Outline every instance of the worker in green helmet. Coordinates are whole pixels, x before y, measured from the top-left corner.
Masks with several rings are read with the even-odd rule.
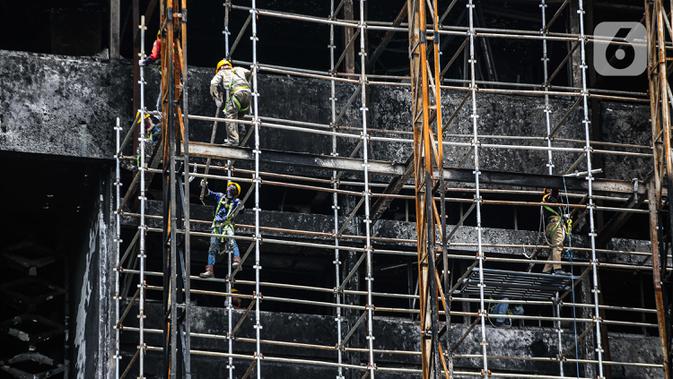
[[[250,79],[251,71],[241,67],[233,67],[231,62],[227,59],[221,59],[216,66],[215,74],[210,83],[210,93],[215,101],[218,109],[224,105],[224,117],[230,119],[240,119],[243,115],[249,111],[251,99]],[[234,121],[226,121],[227,139],[226,144],[233,145],[239,145],[238,123]]]

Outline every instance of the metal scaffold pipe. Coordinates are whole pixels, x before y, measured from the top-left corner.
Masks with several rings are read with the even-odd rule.
[[[586,50],[589,42],[627,45],[626,39],[609,40],[586,34],[584,0],[539,1],[540,30],[511,30],[482,27],[480,3],[474,0],[453,0],[442,18],[439,0],[409,0],[405,6],[409,23],[368,20],[366,0],[356,0],[356,11],[339,16],[348,0],[330,0],[329,18],[259,8],[256,0],[244,7],[224,0],[225,57],[230,58],[242,36],[251,36],[250,62],[234,61],[251,67],[252,113],[243,120],[188,114],[186,21],[186,0],[161,0],[163,148],[151,164],[145,156],[151,149],[146,124],[144,68],[140,65],[137,157],[121,153],[134,133],[123,135],[118,119],[115,129],[114,345],[115,378],[125,377],[137,367],[139,379],[150,374],[146,353],[164,354],[168,377],[190,377],[192,355],[226,360],[229,379],[238,377],[233,362],[251,362],[243,376],[268,377],[272,367],[262,374],[262,363],[311,365],[328,369],[339,379],[353,373],[373,379],[376,373],[409,373],[427,378],[458,377],[564,378],[576,363],[602,379],[611,366],[668,370],[668,362],[621,362],[604,352],[606,328],[640,328],[646,334],[659,327],[662,347],[668,348],[662,299],[656,298],[656,309],[622,306],[620,302],[601,304],[599,269],[652,275],[656,293],[663,291],[668,272],[666,250],[658,250],[658,227],[667,199],[665,180],[670,176],[670,107],[656,108],[670,96],[666,74],[651,66],[650,77],[664,75],[650,86],[653,115],[653,146],[602,141],[592,137],[589,100],[645,102],[648,95],[635,91],[589,89]],[[239,224],[234,239],[249,247],[242,260],[254,257],[253,269],[241,280],[228,257],[227,279],[205,279],[191,275],[191,245],[217,235],[207,228],[211,221],[190,217],[190,181],[196,178],[250,183],[253,217]],[[572,261],[536,259],[551,249],[529,229],[497,239],[491,235],[490,211],[552,206],[536,197],[546,183],[573,183],[561,195],[574,201],[566,206],[580,214],[588,234],[579,247],[564,247],[576,257]],[[259,62],[259,22],[266,17],[325,25],[329,38],[329,72]],[[324,118],[294,120],[276,115],[265,116],[259,111],[260,73],[289,75],[329,82],[329,112]],[[483,79],[479,48],[495,38],[531,42],[541,48],[543,83],[517,83]],[[549,262],[582,269],[563,291],[542,299],[496,297],[491,290],[496,287],[484,273],[495,267],[527,267],[530,275],[540,275],[539,266]],[[478,117],[486,94],[540,96],[544,108],[536,108],[540,135],[479,134],[487,125]],[[273,309],[299,306],[311,313],[332,315],[336,335],[331,342],[285,341],[272,333],[262,339],[262,299]],[[279,188],[327,196],[332,210],[321,217],[327,227],[276,224],[261,208],[267,191]],[[499,319],[518,320],[523,327],[538,325],[555,333],[549,356],[506,355],[489,346],[490,323]],[[277,265],[273,254],[290,246],[302,250],[302,254],[330,266],[335,278],[318,286],[281,280],[261,281],[262,263]],[[373,86],[410,87],[413,130],[376,127],[368,108]],[[410,75],[375,74],[379,67],[367,59],[373,32],[409,33]],[[595,217],[612,214],[650,216],[652,246],[608,244],[596,235],[603,232]],[[374,341],[374,326],[391,317],[410,317],[420,323],[418,350],[387,349]],[[191,295],[226,299],[226,334],[212,334],[191,323]],[[205,122],[235,122],[248,126],[248,135],[238,147],[189,140],[190,120],[193,128]],[[643,179],[611,181],[610,167],[592,167],[593,154],[655,164],[651,186],[644,191]],[[526,152],[546,165],[546,175],[487,171],[491,152]],[[261,148],[264,133],[310,136],[332,141],[319,149],[322,155]],[[580,86],[550,85],[560,81],[549,65],[555,43],[577,43],[567,54],[577,56],[579,66],[567,66],[581,76]],[[382,198],[407,206],[415,199],[417,212],[406,210],[406,222],[416,223],[416,235],[405,224],[403,234],[385,234],[386,221],[377,205]],[[444,78],[440,63],[440,37],[463,41],[455,57],[464,56],[464,78]],[[413,148],[414,180],[402,175],[403,164],[376,159],[376,146],[392,143]],[[409,271],[409,290],[374,291],[374,273],[403,267]],[[645,0],[660,25],[660,43],[649,42],[650,59],[673,51],[666,35],[666,8],[661,0]],[[492,372],[495,361],[521,361],[554,364],[546,374]],[[149,239],[163,233],[164,270],[147,271]],[[582,325],[581,343],[596,348],[583,356],[568,350],[570,340],[563,337],[572,322]],[[146,319],[148,292],[153,300],[164,294],[163,326],[149,328]],[[573,33],[550,32],[551,24],[574,2],[579,12],[569,14],[580,30]],[[146,197],[154,174],[163,174],[164,214]],[[122,200],[120,166],[136,159],[139,172]],[[490,314],[492,304],[524,305],[544,312],[515,315]],[[456,3],[465,4],[465,26],[441,25]],[[310,359],[262,354],[275,346],[306,350]],[[223,351],[191,350],[191,338],[217,340]],[[248,14],[231,48],[229,24],[240,10]],[[461,354],[457,348],[471,332],[479,341],[478,351]],[[454,347],[449,344],[449,333],[461,330],[456,318],[472,324]],[[414,359],[403,367],[376,366],[387,360],[386,354]],[[468,295],[458,286],[474,268],[476,291]],[[137,349],[122,360],[123,333],[131,334]],[[584,138],[564,138],[579,113]],[[136,236],[122,249],[121,228],[138,226]],[[451,123],[469,121],[470,132],[445,133]],[[578,99],[569,109],[557,109],[552,98]],[[574,298],[584,279],[593,293],[579,301]],[[144,60],[145,17],[140,18],[140,61]],[[360,57],[351,70],[340,70],[349,52]],[[460,222],[448,226],[446,213],[460,208]],[[457,91],[463,102],[440,100],[450,90]],[[248,316],[253,321],[250,333],[236,333]],[[248,309],[239,311],[232,306],[235,299],[249,301]],[[573,163],[569,175],[559,176],[567,157]],[[444,150],[461,153],[463,160],[445,159]],[[163,333],[164,347],[145,345]],[[448,261],[470,269],[453,274]],[[137,305],[137,324],[126,318]],[[403,178],[398,190],[389,191],[393,180]],[[455,107],[447,123],[441,111]],[[278,169],[294,161],[300,170]],[[137,194],[138,202],[127,203],[128,196]],[[574,308],[585,310],[580,318],[574,315]],[[414,270],[419,287],[413,292]],[[340,40],[338,30],[351,37]],[[556,9],[548,22],[548,8]],[[126,288],[137,282],[137,291]],[[591,376],[579,370],[573,374]]]
[[[601,318],[599,306],[600,302],[599,294],[600,292],[598,274],[598,258],[596,252],[596,238],[593,190],[592,157],[590,138],[591,134],[589,108],[589,99],[587,95],[587,75],[585,27],[585,13],[583,0],[578,0],[578,13],[580,34],[578,39],[580,46],[580,68],[582,92],[582,111],[583,116],[582,123],[584,127],[585,137],[587,180],[587,206],[589,218],[589,234],[591,250],[592,289],[594,306],[595,342],[596,346],[595,351],[597,359],[598,378],[604,378],[603,355],[601,325]]]
[[[368,363],[367,367],[370,379],[374,379],[376,367],[374,360],[374,337],[373,333],[374,327],[374,308],[372,296],[374,276],[373,267],[373,259],[371,237],[370,198],[371,192],[369,185],[369,171],[367,166],[369,157],[369,136],[367,126],[368,109],[367,96],[367,80],[366,71],[367,63],[365,5],[365,0],[359,0],[359,22],[360,72],[359,82],[360,86],[360,110],[362,130],[362,149],[363,169],[364,191],[364,213],[365,245],[366,267],[365,278],[367,290],[366,310],[367,316],[366,325],[367,335],[366,335],[368,350]]]
[[[140,161],[138,169],[140,175],[139,196],[140,220],[138,228],[139,232],[139,247],[138,251],[139,269],[140,270],[138,287],[139,291],[138,320],[139,326],[139,338],[138,342],[139,358],[139,378],[144,378],[145,349],[144,332],[145,314],[144,310],[146,297],[145,288],[146,241],[146,237],[147,227],[145,222],[146,208],[146,185],[145,174],[147,166],[145,158],[146,140],[145,117],[146,110],[144,98],[145,96],[145,86],[144,65],[140,64],[145,57],[144,53],[145,47],[144,43],[146,30],[145,17],[142,15],[140,29],[140,46],[141,56],[138,61],[140,68],[139,84],[140,88],[140,105],[138,123],[139,149]]]
[[[183,322],[183,328],[181,336],[183,347],[189,352],[191,345],[191,284],[190,280],[191,272],[191,239],[190,235],[191,225],[190,200],[190,185],[191,179],[189,169],[190,158],[189,153],[190,128],[188,115],[189,113],[189,106],[188,87],[186,84],[188,80],[188,55],[187,32],[187,0],[181,0],[181,4],[182,14],[180,18],[180,31],[182,54],[182,100],[182,160],[181,168],[183,172],[182,184],[179,190],[182,189],[181,195],[183,230],[183,265],[181,273],[184,287],[183,316],[186,322]],[[191,359],[188,353],[183,357],[185,378],[191,379]]]
[[[114,129],[115,133],[116,148],[115,153],[115,179],[114,183],[115,191],[115,235],[114,242],[115,250],[114,285],[115,323],[114,327],[115,331],[114,342],[114,361],[115,379],[119,379],[121,359],[120,344],[120,329],[121,325],[120,316],[120,302],[121,298],[119,281],[120,281],[121,245],[121,211],[120,206],[121,198],[120,194],[121,190],[120,157],[121,153],[120,148],[120,134],[122,130],[119,117],[117,117]]]
[[[252,104],[254,137],[254,174],[253,178],[254,192],[254,212],[255,218],[254,237],[254,246],[255,262],[254,266],[255,274],[255,291],[254,296],[255,326],[254,324],[256,342],[255,363],[255,370],[257,379],[262,379],[262,370],[261,331],[262,327],[261,322],[261,300],[262,296],[260,284],[261,266],[261,250],[260,214],[261,210],[260,199],[261,184],[260,169],[260,134],[259,103],[258,72],[257,49],[258,45],[257,26],[258,12],[256,6],[256,0],[252,0],[251,5],[250,14],[252,19],[251,26],[252,60],[252,92],[253,100]]]
[[[333,169],[332,173],[331,182],[333,191],[332,196],[332,204],[334,244],[334,256],[335,288],[341,287],[341,257],[339,239],[338,233],[339,229],[339,198],[338,194],[339,184],[339,172]],[[335,35],[335,26],[330,23],[329,34],[329,43],[328,47],[329,51],[330,69],[333,78],[330,82],[330,123],[332,127],[332,131],[336,133],[337,128],[336,121],[336,81],[334,78],[336,74],[335,57],[336,46]],[[335,314],[336,330],[336,347],[342,347],[342,330],[343,318],[341,306],[343,295],[335,290],[334,294],[336,306]],[[338,365],[336,379],[344,379],[342,364],[343,364],[343,354],[342,349],[338,348],[336,350]],[[338,156],[338,149],[337,138],[334,133],[332,136],[331,156]],[[330,0],[330,18],[336,18],[335,5],[335,0]]]
[[[488,364],[488,355],[487,351],[488,343],[486,337],[486,321],[487,311],[485,307],[484,288],[485,288],[483,272],[485,258],[482,243],[482,227],[481,212],[482,200],[480,190],[480,166],[479,151],[480,147],[478,127],[479,127],[478,118],[476,90],[476,66],[475,43],[476,33],[474,23],[474,11],[475,5],[473,0],[467,0],[468,11],[469,35],[469,55],[468,59],[471,96],[471,121],[473,132],[473,139],[474,169],[476,214],[477,242],[477,258],[479,270],[479,297],[480,301],[479,305],[482,363],[482,374],[490,375]]]

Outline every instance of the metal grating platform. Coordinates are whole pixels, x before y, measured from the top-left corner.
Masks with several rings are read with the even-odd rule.
[[[485,298],[501,299],[502,298],[536,300],[548,300],[554,297],[556,292],[563,292],[569,290],[574,280],[579,278],[570,274],[562,275],[558,275],[490,269],[484,269],[484,294]],[[466,277],[462,279],[462,282],[454,293],[463,296],[479,296],[479,268],[475,267]]]

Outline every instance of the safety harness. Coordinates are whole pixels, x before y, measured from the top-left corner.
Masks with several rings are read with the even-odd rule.
[[[239,113],[247,111],[249,109],[249,105],[243,108],[238,100],[234,95],[242,91],[250,91],[250,87],[247,83],[246,79],[238,74],[234,68],[231,68],[232,72],[232,75],[241,80],[237,80],[232,79],[230,83],[226,88],[229,92],[229,99],[233,102],[237,109]],[[242,82],[247,84],[239,84]],[[239,85],[233,85],[237,83]]]
[[[219,228],[230,225],[231,226],[235,226],[232,221],[230,217],[232,210],[232,206],[234,206],[235,198],[228,202],[226,196],[223,196],[218,203],[215,212],[215,216],[217,216],[222,208],[223,206],[227,210],[227,214],[223,222],[217,222],[214,218],[211,228]]]
[[[561,227],[563,228],[564,238],[565,240],[566,234],[571,234],[572,228],[572,218],[568,217],[560,212],[560,206],[556,209],[546,204],[542,206],[545,210],[554,216],[557,216],[558,221],[556,222],[551,231],[552,233],[556,231],[556,228]],[[549,198],[551,195],[551,193],[544,194],[542,199],[543,203],[549,203]]]

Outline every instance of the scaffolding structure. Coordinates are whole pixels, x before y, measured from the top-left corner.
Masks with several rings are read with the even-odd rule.
[[[255,0],[224,3],[224,56],[232,59],[245,34],[250,34],[251,60],[231,59],[251,69],[251,113],[242,121],[187,113],[187,0],[161,0],[162,76],[162,139],[148,160],[144,67],[140,65],[138,120],[122,140],[121,127],[116,125],[116,180],[117,264],[115,268],[115,378],[147,377],[148,355],[161,356],[163,377],[192,377],[192,356],[226,360],[229,378],[265,377],[265,364],[288,364],[331,369],[335,377],[375,377],[378,372],[422,377],[605,378],[612,366],[655,371],[670,377],[669,260],[670,233],[667,194],[673,170],[670,152],[670,90],[666,74],[672,33],[663,0],[643,1],[648,30],[649,94],[590,87],[588,53],[591,44],[633,44],[625,39],[591,35],[587,30],[584,0],[539,1],[540,30],[493,29],[480,24],[479,1],[459,0],[448,2],[408,0],[393,21],[368,20],[366,0],[331,0],[329,17],[258,8]],[[218,236],[209,230],[210,220],[191,217],[189,182],[203,180],[214,182],[235,180],[248,188],[240,199],[252,209],[254,224],[239,224],[234,238],[244,246],[240,267],[234,270],[229,256],[225,279],[204,279],[191,274],[192,241]],[[571,258],[560,262],[545,259],[550,248],[542,235],[536,242],[485,242],[484,211],[496,207],[541,209],[542,188],[558,188],[582,235],[566,246]],[[327,26],[329,71],[285,67],[258,60],[258,24],[268,18]],[[258,79],[263,74],[309,79],[329,86],[329,116],[327,120],[288,119],[269,114],[258,102],[265,92]],[[263,185],[331,195],[330,231],[293,229],[263,224]],[[297,304],[334,315],[335,340],[328,344],[277,339],[263,328],[263,303]],[[592,101],[650,104],[652,116],[652,146],[604,141],[592,129]],[[269,246],[295,247],[333,258],[333,287],[264,280],[265,257],[274,254]],[[510,95],[541,100],[540,135],[484,134],[481,119],[483,96]],[[540,44],[544,83],[499,82],[490,62],[488,42],[496,39]],[[503,355],[494,352],[489,341],[498,320],[554,331],[556,350],[544,355]],[[654,308],[624,306],[603,301],[600,274],[611,270],[652,275]],[[609,354],[607,329],[632,326],[659,337],[663,359],[649,362],[617,360]],[[410,125],[402,130],[372,127],[368,105],[371,88],[397,88],[410,93]],[[410,318],[418,323],[418,350],[382,347],[376,343],[376,324],[383,317]],[[225,299],[227,332],[223,334],[192,331],[192,295]],[[416,238],[380,236],[373,230],[393,201],[415,202]],[[409,36],[409,76],[372,74],[374,64],[395,34]],[[408,293],[397,293],[375,286],[375,274],[391,256],[418,270]],[[649,215],[651,247],[619,248],[607,244],[631,215]],[[654,172],[646,181],[617,179],[594,163],[598,156],[649,162]],[[262,135],[291,133],[331,140],[320,154],[264,147]],[[530,172],[510,172],[490,169],[484,157],[492,152],[531,152],[543,157]],[[218,124],[233,121],[247,130],[240,146],[221,145],[215,140]],[[376,144],[405,145],[410,157],[403,163],[372,159]],[[148,212],[148,189],[155,175],[162,174],[163,214]],[[136,135],[138,143],[137,171],[123,194],[121,161],[137,161],[129,146]],[[505,369],[508,362],[554,363],[555,374]],[[147,269],[148,240],[157,237],[161,242],[162,271]],[[161,325],[146,325],[148,298],[162,299]],[[279,346],[315,352],[315,359],[265,353],[266,348]],[[498,314],[492,308],[499,304],[547,309],[536,314]],[[549,44],[567,44],[566,55],[556,67],[550,63]],[[224,341],[227,348],[214,351],[191,348],[193,340]],[[544,263],[561,263],[572,272],[558,276],[538,273]],[[207,141],[190,140],[190,128],[204,128],[212,137]],[[571,87],[551,84],[565,70],[576,79]],[[128,242],[122,240],[123,219],[138,226]],[[474,214],[475,222],[469,239],[455,237]],[[552,26],[564,18],[577,30],[552,33]],[[462,78],[445,77],[460,59],[465,67]],[[140,62],[144,59],[145,18],[140,22]],[[244,265],[252,269],[254,280],[236,278]],[[376,305],[392,299],[409,301],[406,307]],[[369,48],[369,33],[383,33],[378,46]],[[232,42],[232,18],[245,19]],[[451,209],[461,209],[453,226],[446,219]],[[563,131],[575,127],[580,137],[560,137]],[[125,338],[137,347],[130,353],[121,350]],[[556,113],[551,103],[560,99],[568,106]],[[307,169],[289,173],[277,168],[286,165]],[[617,312],[636,315],[641,321],[617,317]],[[235,310],[234,298],[248,302],[246,306]],[[241,336],[248,319],[252,329],[248,337]],[[313,295],[332,296],[332,301],[315,301]],[[270,288],[287,296],[263,295]],[[478,349],[464,347],[469,341],[478,341]],[[468,125],[469,133],[460,133],[460,124]],[[359,62],[348,68],[357,51]],[[459,42],[448,48],[443,39]],[[599,229],[598,217],[608,219]]]

